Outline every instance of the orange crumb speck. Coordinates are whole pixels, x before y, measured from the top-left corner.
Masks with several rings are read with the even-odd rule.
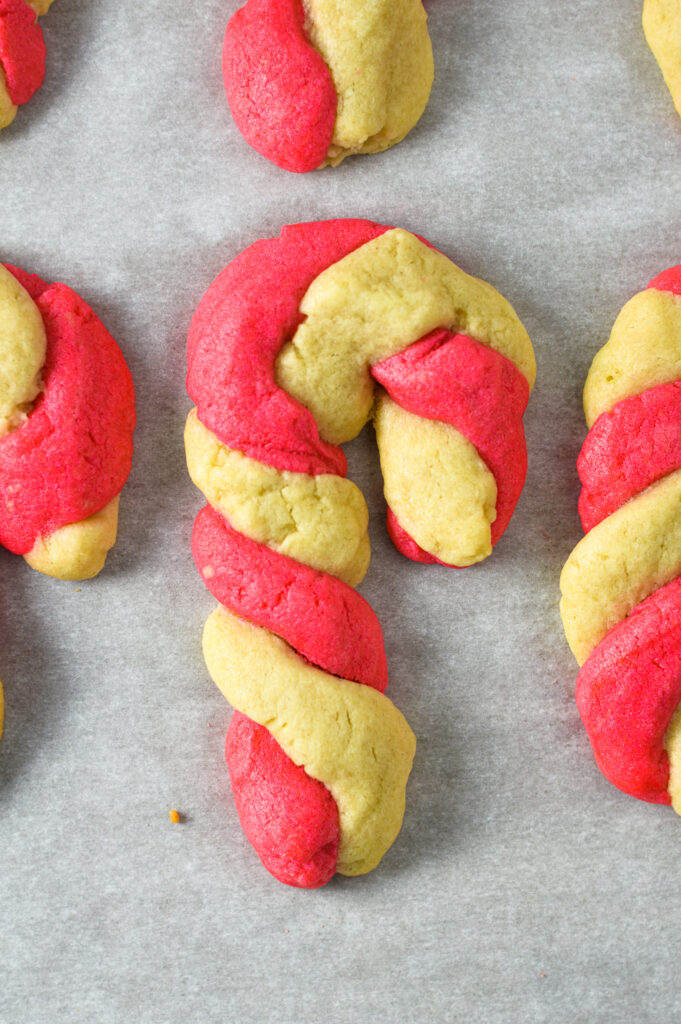
[[[169,818],[172,823],[178,823],[181,821],[181,817],[178,811],[172,808],[169,813]]]

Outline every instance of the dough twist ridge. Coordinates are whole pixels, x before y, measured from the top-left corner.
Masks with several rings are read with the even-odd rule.
[[[225,749],[242,826],[266,867],[285,883],[310,887],[324,884],[336,870],[352,876],[373,869],[399,833],[415,740],[403,716],[383,694],[388,676],[380,626],[370,606],[353,590],[369,567],[368,513],[361,492],[345,478],[346,460],[338,445],[354,437],[373,414],[395,542],[411,559],[467,566],[487,556],[509,520],[524,480],[526,460],[522,416],[534,377],[534,358],[528,336],[509,304],[488,285],[469,277],[426,243],[407,232],[353,220],[296,225],[243,251],[218,277],[200,302],[189,331],[187,387],[197,407],[188,416],[185,437],[189,473],[210,504],[196,518],[192,546],[197,568],[220,605],[205,624],[204,653],[211,676],[235,709]]]
[[[681,269],[680,265],[663,272],[624,306],[614,325],[608,343],[596,355],[586,381],[584,404],[589,431],[577,463],[582,486],[579,509],[586,535],[569,557],[561,577],[561,612],[568,641],[581,667],[577,682],[577,703],[601,770],[616,787],[645,801],[670,804],[679,812],[679,772],[681,764],[680,720],[675,711],[681,702],[681,510]]]

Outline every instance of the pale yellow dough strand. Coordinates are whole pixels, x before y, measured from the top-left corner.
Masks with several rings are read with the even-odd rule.
[[[580,665],[613,627],[630,613],[632,609],[649,595],[681,574],[681,470],[677,470],[629,501],[591,530],[574,549],[561,573],[561,613],[568,642]]]
[[[681,117],[681,0],[645,0],[643,11],[643,27],[647,41],[659,65],[674,102],[677,111]]]
[[[625,304],[614,323],[609,340],[596,355],[589,370],[584,391],[584,407],[587,423],[590,428],[599,415],[612,409],[619,401],[638,394],[651,387],[681,379],[681,296],[651,288],[637,294]]]
[[[23,557],[34,570],[59,579],[75,581],[88,579],[97,575],[105,564],[107,553],[113,546],[116,539],[120,496],[116,495],[102,510],[84,520],[64,526],[49,536],[38,538],[32,550]]]
[[[508,357],[533,386],[536,372],[535,356],[528,335],[510,304],[489,284],[466,274],[451,261],[403,229],[391,229],[323,271],[309,287],[299,307],[305,317],[291,341],[283,347],[276,364],[277,383],[311,411],[325,440],[338,445],[357,436],[371,414],[374,392],[369,366],[401,351],[438,327],[462,332]]]
[[[676,813],[681,815],[681,707],[677,707],[664,739],[664,746],[669,757],[670,772],[667,790],[671,796],[672,806]]]
[[[338,107],[332,140],[325,165],[336,165],[350,154],[380,152],[401,141],[419,119],[427,103],[433,80],[433,62],[432,49],[426,25],[427,17],[420,0],[309,0],[305,0],[307,35],[329,68],[338,98]]]
[[[321,571],[328,572],[355,587],[362,580],[369,565],[368,512],[362,492],[350,481],[334,474],[310,475],[277,470],[224,445],[201,422],[193,409],[187,420],[185,430],[185,447],[189,474],[210,504],[222,514],[236,530],[254,540]]]
[[[40,373],[45,360],[46,338],[41,314],[30,296],[14,276],[0,264],[0,436],[16,428],[25,420],[32,403],[41,390]]]
[[[268,631],[246,622],[219,606],[207,620],[204,631],[204,656],[211,676],[231,705],[268,730],[295,764],[303,766],[308,774],[324,783],[336,801],[339,811],[341,839],[337,870],[344,875],[357,875],[373,870],[398,835],[404,813],[405,789],[415,750],[415,738],[403,715],[379,692],[370,687],[329,675],[304,661],[285,642]]]
[[[489,556],[492,550],[490,525],[496,518],[497,487],[494,477],[470,441],[448,424],[426,420],[403,409],[384,394],[379,398],[375,414],[375,423],[386,501],[396,514],[400,524],[421,547],[445,563],[461,566],[471,565]]]
[[[35,11],[38,16],[44,15],[49,9],[53,1],[54,0],[28,0],[29,4]]]
[[[12,123],[17,113],[17,106],[13,104],[8,92],[5,74],[0,65],[0,131]]]

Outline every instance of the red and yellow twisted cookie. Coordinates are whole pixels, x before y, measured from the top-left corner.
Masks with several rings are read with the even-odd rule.
[[[46,53],[42,30],[37,20],[38,15],[46,13],[53,0],[0,0],[0,130],[13,122],[18,107],[27,102],[41,86],[44,78]]]
[[[369,566],[368,511],[359,489],[345,478],[346,460],[338,445],[353,438],[373,414],[390,512],[391,533],[399,548],[413,559],[463,566],[484,559],[508,522],[524,481],[526,458],[521,419],[536,369],[531,344],[511,306],[490,286],[465,274],[436,250],[410,233],[355,219],[288,226],[278,238],[256,242],[228,265],[206,292],[193,318],[188,341],[188,390],[196,405],[186,424],[188,471],[209,502],[196,519],[192,549],[199,572],[221,604],[205,625],[204,652],[211,675],[235,710],[225,751],[242,826],[266,867],[283,882],[311,888],[325,883],[336,870],[352,876],[374,868],[402,826],[405,788],[414,750],[414,737],[402,715],[384,695],[387,671],[380,626],[370,606],[353,590]]]
[[[49,284],[16,268],[0,264],[0,544],[23,557],[37,570],[62,579],[86,579],[99,572],[116,537],[119,494],[130,470],[135,412],[132,380],[120,348],[88,305],[65,284]]]
[[[643,10],[643,27],[647,41],[659,65],[666,83],[671,93],[677,111],[681,116],[681,0],[645,0]]]
[[[681,813],[681,623],[681,265],[663,272],[624,306],[615,323],[609,341],[595,357],[586,381],[584,404],[589,431],[577,463],[581,481],[580,515],[586,535],[569,557],[561,576],[561,611],[568,641],[581,667],[577,683],[577,703],[601,770],[616,787],[643,800],[670,804]]]
[[[290,171],[303,172],[339,163],[350,154],[380,152],[401,141],[418,121],[428,101],[433,78],[432,48],[426,26],[426,14],[420,0],[342,0],[249,0],[228,22],[223,49],[223,77],[228,100],[236,125],[252,147],[279,166]]]

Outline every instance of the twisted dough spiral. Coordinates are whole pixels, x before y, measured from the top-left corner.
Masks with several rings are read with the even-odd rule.
[[[36,16],[46,13],[53,0],[0,0],[0,129],[6,127],[14,120],[18,106],[27,102],[41,86],[44,78],[46,54],[42,30]]]
[[[681,703],[681,431],[681,265],[663,272],[624,306],[615,323],[609,341],[595,357],[586,381],[584,404],[589,431],[577,463],[581,480],[580,514],[586,535],[569,557],[561,576],[561,611],[568,641],[581,667],[577,683],[577,703],[601,770],[614,785],[643,801],[670,804],[681,813],[681,718],[676,710]]]
[[[227,98],[238,129],[253,148],[284,169],[301,172],[339,163],[350,154],[380,152],[401,141],[418,121],[428,101],[433,78],[432,50],[426,26],[426,14],[419,0],[319,0],[248,0],[227,25],[223,53],[223,75]]]
[[[119,493],[130,471],[134,422],[134,394],[131,376],[119,347],[90,308],[74,291],[62,284],[49,284],[16,268],[0,265],[0,544],[21,555],[37,570],[64,579],[86,579],[99,572],[116,537]]]
[[[402,716],[384,695],[387,672],[380,625],[370,607],[354,590],[368,567],[367,509],[360,491],[345,478],[346,460],[337,445],[354,437],[373,413],[395,543],[411,558],[467,566],[486,556],[507,523],[524,482],[525,450],[521,419],[534,377],[534,357],[527,334],[510,306],[491,286],[469,277],[415,235],[367,222],[348,220],[296,225],[247,249],[220,274],[201,301],[190,327],[188,390],[197,407],[188,417],[185,438],[189,472],[210,503],[196,518],[192,552],[205,583],[221,604],[205,624],[204,653],[211,676],[236,709],[227,740],[226,753],[242,826],[268,869],[285,883],[311,887],[325,883],[335,870],[352,876],[374,868],[397,835],[403,815],[404,792],[414,750],[414,736]]]

